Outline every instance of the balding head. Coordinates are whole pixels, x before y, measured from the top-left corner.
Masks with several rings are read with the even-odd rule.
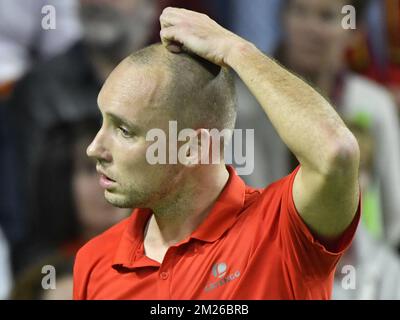
[[[160,44],[156,44],[145,48],[130,55],[126,60],[133,66],[141,66],[147,68],[149,73],[164,73],[168,79],[162,89],[163,91],[159,97],[160,103],[165,109],[171,120],[177,120],[179,129],[188,128],[194,129],[203,128],[210,129],[215,128],[222,130],[226,128],[233,129],[236,117],[236,102],[233,77],[230,71],[226,68],[222,68],[207,61],[199,57],[186,53],[175,54],[170,52]]]

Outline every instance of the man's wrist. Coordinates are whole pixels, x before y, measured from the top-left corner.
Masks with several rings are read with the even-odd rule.
[[[230,46],[228,51],[224,60],[224,63],[228,66],[234,69],[235,69],[236,66],[250,55],[255,53],[259,51],[256,46],[252,43],[242,39],[238,41],[237,41]]]

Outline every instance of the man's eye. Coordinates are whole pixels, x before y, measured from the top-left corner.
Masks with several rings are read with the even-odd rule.
[[[132,137],[132,134],[125,128],[121,126],[120,126],[116,129],[120,132],[123,137],[128,138]]]

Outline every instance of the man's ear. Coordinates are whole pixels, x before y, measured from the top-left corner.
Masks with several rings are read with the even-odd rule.
[[[202,128],[195,131],[198,132],[198,147],[200,158],[200,163],[203,164],[207,164],[211,163],[211,155],[210,151],[211,145],[211,137],[210,133],[207,129]]]
[[[195,166],[199,164],[205,164],[210,163],[210,134],[208,130],[201,128],[194,131],[194,135],[190,136],[188,141],[180,148],[179,155],[180,162],[186,166],[191,167]]]

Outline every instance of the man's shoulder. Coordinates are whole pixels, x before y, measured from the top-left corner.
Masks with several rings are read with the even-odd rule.
[[[114,254],[117,247],[120,239],[128,224],[130,218],[132,217],[127,217],[99,235],[95,237],[90,240],[78,250],[76,261],[90,264],[111,254]]]
[[[245,208],[260,205],[268,205],[274,202],[279,202],[281,199],[283,194],[286,190],[288,185],[298,170],[299,166],[297,168],[283,177],[279,179],[274,181],[268,185],[264,188],[257,188],[247,185],[246,184],[245,201]]]

